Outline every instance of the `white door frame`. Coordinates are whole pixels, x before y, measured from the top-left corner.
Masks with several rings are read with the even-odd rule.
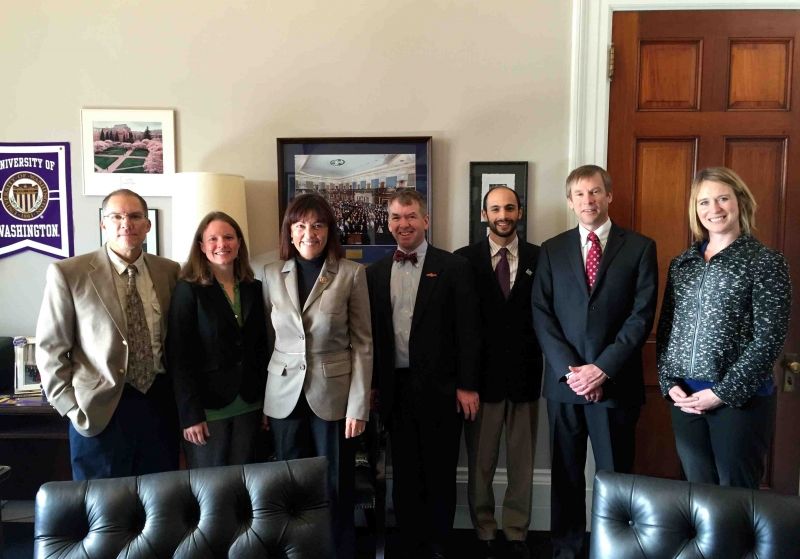
[[[606,166],[610,83],[607,77],[607,53],[611,40],[611,27],[613,11],[738,9],[800,9],[800,0],[742,0],[736,1],[718,0],[572,0],[572,8],[569,154],[569,169],[588,163]]]

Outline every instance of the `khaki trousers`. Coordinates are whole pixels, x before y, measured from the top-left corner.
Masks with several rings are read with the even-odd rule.
[[[527,537],[530,519],[534,454],[536,444],[538,401],[515,403],[506,400],[498,403],[482,403],[475,422],[465,422],[465,438],[468,455],[468,500],[472,521],[480,540],[491,540],[495,538],[498,525],[494,517],[495,505],[493,482],[498,460],[501,435],[505,426],[506,440],[506,463],[508,483],[503,500],[502,529],[508,541],[524,541]]]

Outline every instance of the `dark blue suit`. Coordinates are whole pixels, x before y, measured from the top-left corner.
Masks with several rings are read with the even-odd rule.
[[[587,287],[579,230],[574,228],[543,243],[532,295],[534,326],[546,359],[543,395],[548,401],[552,461],[551,522],[554,550],[564,557],[580,556],[584,551],[585,513],[585,485],[584,472],[587,436],[591,437],[597,468],[626,472],[632,470],[635,427],[644,397],[641,350],[652,328],[657,298],[657,269],[656,248],[653,240],[612,224],[593,291]],[[603,400],[589,405],[584,397],[576,395],[563,379],[571,367],[593,363],[609,376],[603,385]]]

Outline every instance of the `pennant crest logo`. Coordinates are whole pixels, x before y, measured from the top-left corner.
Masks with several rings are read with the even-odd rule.
[[[39,143],[11,144],[0,143],[0,234],[0,258],[26,250],[32,250],[60,258],[65,258],[73,255],[71,199],[71,187],[69,178],[69,143],[43,144]]]

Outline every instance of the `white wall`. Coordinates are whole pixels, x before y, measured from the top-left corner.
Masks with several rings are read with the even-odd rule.
[[[0,39],[3,85],[0,89],[0,141],[70,141],[76,255],[99,247],[97,212],[101,198],[82,196],[80,108],[168,108],[176,110],[177,170],[238,173],[246,177],[251,251],[259,261],[278,247],[276,137],[433,135],[433,204],[434,244],[452,250],[468,242],[468,173],[470,160],[529,160],[529,238],[538,243],[567,227],[562,184],[568,168],[570,45],[570,2],[541,0],[359,0],[232,0],[226,3],[213,0],[81,0],[8,0],[0,9],[4,23]],[[0,260],[0,335],[33,334],[49,257],[29,252]],[[161,211],[161,253],[170,256],[171,199],[149,198],[150,204]],[[540,430],[537,468],[547,468],[546,431]]]

